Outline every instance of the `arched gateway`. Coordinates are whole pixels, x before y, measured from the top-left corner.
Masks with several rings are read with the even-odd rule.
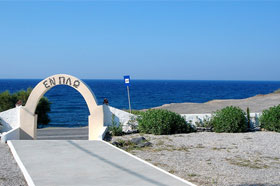
[[[32,91],[29,97],[25,106],[21,108],[20,115],[20,139],[36,139],[37,125],[37,116],[35,113],[36,108],[39,101],[46,92],[52,88],[58,85],[67,85],[75,89],[82,95],[86,102],[89,110],[90,115],[88,116],[89,140],[94,140],[101,139],[104,131],[104,117],[103,106],[98,106],[95,97],[93,93],[90,89],[84,82],[77,78],[70,75],[62,74],[58,74],[49,77],[43,80],[39,83],[36,86]]]

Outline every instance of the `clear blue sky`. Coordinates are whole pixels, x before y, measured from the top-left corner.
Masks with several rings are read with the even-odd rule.
[[[202,2],[180,1],[175,2],[163,1],[151,1],[137,2],[121,1],[103,2],[99,1],[69,2],[20,2],[0,2],[0,78],[43,78],[58,73],[67,73],[81,78],[104,79],[121,79],[123,75],[130,74],[133,79],[172,79],[195,80],[280,80],[280,1],[249,1],[245,2],[239,1],[206,1]]]

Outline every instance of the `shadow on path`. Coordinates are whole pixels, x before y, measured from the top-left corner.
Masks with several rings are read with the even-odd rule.
[[[69,143],[77,148],[93,157],[98,159],[103,162],[110,165],[110,166],[114,166],[114,167],[131,175],[137,177],[150,183],[153,184],[160,186],[168,186],[168,185],[161,183],[155,180],[149,178],[145,176],[133,171],[119,165],[113,162],[98,155],[84,148],[77,144],[72,141],[68,141]]]

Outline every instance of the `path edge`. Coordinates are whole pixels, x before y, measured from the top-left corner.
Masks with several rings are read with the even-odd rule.
[[[35,186],[35,185],[31,177],[25,167],[17,153],[11,141],[9,140],[8,139],[7,143],[14,157],[14,158],[16,161],[21,170],[28,185],[29,186]]]

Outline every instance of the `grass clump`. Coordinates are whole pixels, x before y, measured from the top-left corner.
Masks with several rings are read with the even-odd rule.
[[[112,125],[108,127],[108,129],[109,133],[113,136],[121,136],[123,135],[122,126],[121,124],[115,121],[115,116],[116,115],[112,114]]]
[[[246,159],[244,159],[240,157],[236,157],[234,158],[226,158],[226,162],[227,160],[230,164],[241,167],[245,167],[253,169],[265,169],[269,168],[269,166],[265,164],[259,159],[252,160]]]
[[[170,111],[158,109],[151,109],[143,113],[137,118],[138,122],[138,130],[142,133],[152,134],[159,135],[169,134],[184,133],[192,132],[193,130],[190,124],[187,123],[183,117],[182,117],[178,114]]]
[[[245,132],[248,130],[247,126],[248,123],[245,115],[246,115],[244,111],[241,108],[232,106],[229,106],[215,112],[213,117],[211,120],[214,132],[218,132],[219,133],[223,132],[234,133],[241,132]]]
[[[265,129],[269,131],[271,131],[280,132],[280,105],[276,106],[275,106],[263,111],[261,116],[260,119],[260,123],[261,123],[260,127]]]

